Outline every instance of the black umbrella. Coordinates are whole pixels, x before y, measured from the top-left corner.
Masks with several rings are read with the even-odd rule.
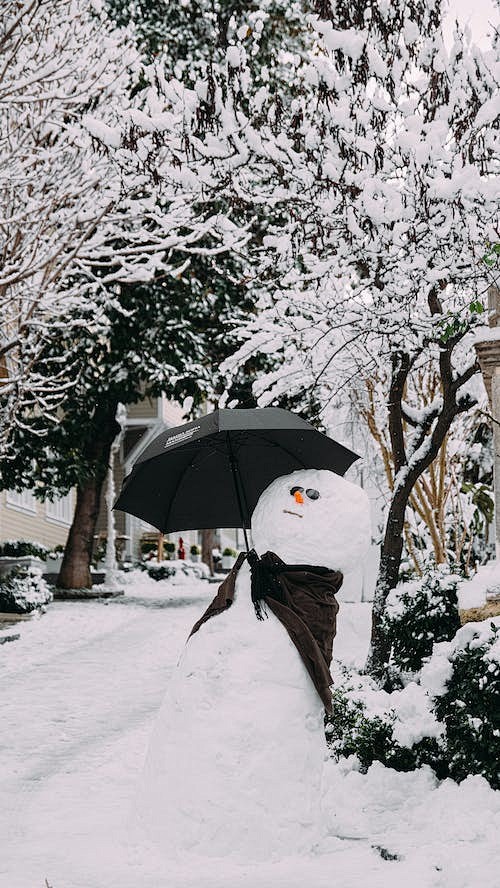
[[[274,479],[301,468],[328,469],[342,475],[359,456],[323,434],[297,415],[279,408],[221,409],[181,426],[165,430],[146,448],[123,483],[122,489],[114,507],[144,520],[164,533],[176,530],[243,527],[248,550],[246,530],[250,525],[252,512],[261,494]]]

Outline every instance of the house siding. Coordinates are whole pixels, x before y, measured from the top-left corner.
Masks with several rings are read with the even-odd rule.
[[[142,419],[154,420],[158,418],[158,398],[146,398],[134,404],[132,404],[127,406],[127,419],[131,420]]]
[[[47,518],[46,511],[46,506],[44,502],[36,501],[33,512],[28,512],[7,502],[7,492],[3,490],[0,494],[0,541],[23,539],[38,542],[50,548],[65,544],[69,529],[69,524],[64,524],[56,520]]]

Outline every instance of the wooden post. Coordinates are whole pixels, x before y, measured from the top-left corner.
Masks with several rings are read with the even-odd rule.
[[[157,555],[157,561],[161,563],[164,559],[164,536],[163,532],[158,534]]]

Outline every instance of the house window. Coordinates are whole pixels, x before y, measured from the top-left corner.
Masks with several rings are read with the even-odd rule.
[[[26,489],[20,492],[10,490],[6,492],[6,504],[11,508],[32,514],[36,514],[36,500],[31,490]]]
[[[73,517],[73,498],[71,490],[68,494],[51,502],[52,501],[46,501],[46,515],[49,520],[66,525],[71,525]]]

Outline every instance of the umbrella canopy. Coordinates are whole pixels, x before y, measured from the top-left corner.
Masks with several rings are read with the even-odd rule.
[[[176,530],[240,527],[249,528],[253,510],[262,492],[276,478],[301,468],[328,469],[342,475],[359,456],[317,430],[297,415],[279,408],[257,408],[253,409],[221,409],[186,424],[165,430],[146,448],[123,483],[122,489],[114,507],[144,520],[164,533]]]

